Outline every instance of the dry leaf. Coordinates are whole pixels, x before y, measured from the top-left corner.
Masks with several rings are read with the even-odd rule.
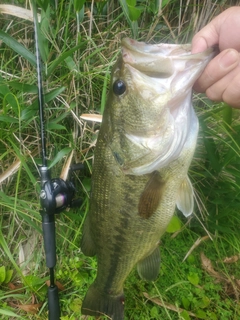
[[[58,288],[61,292],[62,291],[66,289],[65,288],[59,281],[56,281],[55,284]],[[46,283],[49,288],[50,285],[50,280],[47,280]]]
[[[15,16],[21,18],[25,20],[33,21],[33,15],[32,11],[24,8],[12,5],[2,4],[4,5],[0,5],[0,13],[5,14],[7,14]],[[39,14],[38,14],[38,20],[40,23],[41,19],[41,15]]]
[[[20,160],[16,160],[11,166],[0,175],[0,183],[1,183],[5,180],[10,177],[19,169],[21,162]]]
[[[9,178],[15,173],[17,172],[20,166],[22,160],[18,159],[16,161],[9,166],[7,170],[3,171],[0,175],[0,184],[4,181]],[[37,148],[32,152],[31,152],[30,156],[34,157],[34,156],[38,154],[38,150]]]
[[[240,289],[240,280],[238,279],[234,280],[236,281],[236,284],[239,289]]]
[[[200,245],[201,242],[209,239],[209,236],[208,235],[197,239],[190,249],[189,250],[185,256],[183,260],[183,263],[187,258],[198,245]]]
[[[234,263],[238,261],[240,257],[239,255],[233,255],[235,256],[227,257],[223,260],[224,263],[229,264]]]
[[[38,313],[39,309],[43,304],[44,303],[35,303],[36,299],[34,295],[32,295],[32,303],[30,304],[18,304],[11,301],[8,301],[8,303],[11,307],[15,308],[19,308],[19,309],[23,310],[28,313],[34,314]],[[9,283],[8,286],[10,289],[14,290],[18,288],[20,288],[22,289],[17,292],[22,293],[23,291],[22,286],[17,286],[12,283]]]
[[[227,281],[224,288],[225,289],[225,293],[229,296],[232,297],[238,301],[239,301],[239,297],[240,289],[239,284],[240,286],[240,280],[236,279],[234,277],[230,277],[232,278]]]
[[[226,278],[219,273],[220,272],[215,271],[213,266],[211,260],[206,257],[203,252],[201,252],[200,256],[201,260],[201,263],[204,270],[210,275],[218,280],[222,280],[226,281]]]
[[[27,312],[32,314],[36,314],[39,310],[39,308],[43,305],[41,304],[32,304],[28,305],[17,305],[17,307]]]
[[[9,305],[13,307],[18,308],[25,311],[26,312],[33,314],[34,314],[38,313],[39,309],[42,305],[42,303],[38,304],[29,304],[21,305],[10,302],[9,301]]]
[[[81,119],[89,121],[97,122],[101,123],[102,121],[102,115],[96,114],[82,114],[80,117]]]
[[[239,298],[240,286],[240,281],[239,279],[235,279],[234,276],[228,276],[228,277],[214,270],[211,260],[206,257],[203,252],[200,255],[203,269],[210,275],[216,279],[219,282],[223,284],[223,289],[226,295],[231,296],[233,296],[238,302]]]
[[[68,158],[67,161],[63,167],[61,172],[60,177],[62,180],[66,181],[68,176],[69,170],[69,169],[71,165],[72,160],[74,151],[72,149],[71,153]]]
[[[160,299],[156,298],[151,298],[148,293],[144,292],[143,293],[143,294],[145,297],[146,298],[152,302],[160,306],[173,311],[178,312],[178,313],[183,311],[187,311],[187,312],[190,316],[197,317],[194,313],[191,312],[181,308],[178,308],[174,305],[170,304],[166,302],[162,302]]]
[[[11,290],[16,290],[15,293],[22,293],[24,291],[22,287],[22,284],[16,285],[10,282],[9,284],[8,282],[8,288]]]

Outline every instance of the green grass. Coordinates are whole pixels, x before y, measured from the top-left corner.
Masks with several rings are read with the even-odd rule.
[[[42,8],[41,33],[40,37],[46,107],[46,124],[47,146],[52,177],[59,177],[68,156],[74,150],[73,163],[85,163],[85,169],[74,175],[74,182],[83,203],[80,209],[71,209],[56,217],[57,241],[57,255],[56,278],[65,288],[60,293],[62,320],[79,319],[82,300],[96,273],[96,259],[83,256],[79,248],[83,221],[89,206],[89,195],[93,153],[99,125],[79,119],[81,113],[102,113],[105,104],[110,71],[116,59],[122,37],[127,36],[150,42],[190,42],[192,35],[215,15],[236,2],[232,1],[204,2],[201,6],[191,2],[181,8],[178,1],[137,1],[137,5],[127,6],[126,1],[100,1],[93,4],[87,1],[82,9],[79,1],[58,1],[57,7],[45,0],[37,2]],[[195,95],[194,102],[200,121],[198,145],[190,171],[196,194],[195,212],[190,221],[178,215],[182,228],[175,233],[167,233],[161,240],[161,255],[162,263],[159,279],[153,283],[142,282],[134,269],[125,284],[126,304],[126,319],[194,319],[193,313],[198,319],[236,320],[240,318],[239,298],[240,288],[239,282],[240,274],[239,262],[224,263],[225,257],[240,256],[239,226],[240,222],[240,172],[239,168],[240,144],[239,132],[240,124],[239,112],[223,104],[215,104],[202,95]],[[33,26],[32,22],[1,13],[0,26],[0,105],[0,178],[4,178],[0,187],[0,313],[1,319],[47,319],[46,299],[48,272],[45,262],[41,232],[41,220],[39,202],[40,178],[37,167],[41,162],[37,100],[36,71]],[[202,266],[201,257],[202,252],[211,260],[216,274],[211,274]],[[38,313],[32,314],[21,309],[18,305],[28,305],[41,303]],[[208,239],[196,246],[187,258],[183,260],[197,240],[208,235]],[[22,266],[19,261],[19,254],[23,248],[27,252]],[[25,7],[25,1],[18,0],[10,3]],[[12,164],[17,168],[14,173],[8,171]],[[207,10],[211,4],[212,11]],[[223,279],[217,278],[220,273]]]

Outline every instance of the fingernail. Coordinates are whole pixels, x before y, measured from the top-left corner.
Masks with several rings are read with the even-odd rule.
[[[239,55],[237,51],[232,49],[228,49],[220,59],[219,64],[222,69],[226,69],[233,65],[234,64],[239,60]]]

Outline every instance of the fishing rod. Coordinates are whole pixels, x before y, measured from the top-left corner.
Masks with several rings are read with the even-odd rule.
[[[42,67],[39,46],[39,29],[36,6],[33,0],[32,3],[34,27],[37,70],[38,94],[39,113],[40,123],[40,130],[42,153],[42,164],[39,168],[41,180],[40,202],[41,208],[40,213],[42,217],[42,225],[44,245],[46,260],[46,264],[49,269],[50,280],[50,284],[48,288],[48,311],[49,309],[48,318],[50,320],[60,320],[60,306],[59,301],[58,288],[55,283],[54,268],[56,265],[56,242],[55,219],[55,214],[58,214],[68,207],[79,206],[82,200],[80,199],[73,200],[75,193],[75,187],[71,181],[65,181],[60,178],[51,179],[51,174],[47,164],[47,154],[45,132],[44,105],[44,100],[42,80]],[[76,164],[69,169],[73,171],[83,169],[83,164]]]

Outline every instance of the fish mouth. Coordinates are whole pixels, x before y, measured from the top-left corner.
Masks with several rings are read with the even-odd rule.
[[[158,44],[149,44],[142,42],[137,41],[133,39],[127,38],[123,38],[122,41],[122,47],[136,53],[152,56],[156,56],[158,58],[164,56],[176,56],[178,57],[182,55],[187,55],[191,54],[191,44],[179,44],[181,45],[175,44],[162,43]]]
[[[181,71],[186,70],[188,63],[192,66],[196,63],[196,64],[201,63],[205,60],[209,60],[209,56],[213,51],[212,47],[202,53],[192,54],[191,51],[191,44],[147,44],[143,42],[139,42],[135,40],[128,38],[123,38],[122,41],[122,58],[124,63],[151,77],[160,78],[166,78],[170,77],[177,71]]]

